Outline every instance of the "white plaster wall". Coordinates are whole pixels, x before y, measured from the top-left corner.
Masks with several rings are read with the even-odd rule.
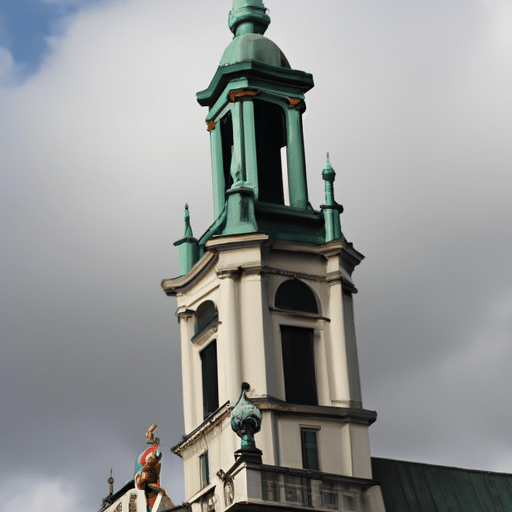
[[[368,429],[365,425],[353,424],[350,427],[353,458],[353,471],[355,477],[372,479],[371,461],[369,437]]]
[[[320,255],[303,252],[303,253],[292,251],[276,250],[272,250],[269,256],[269,265],[274,268],[281,269],[284,271],[294,273],[302,273],[316,275],[320,275],[325,274],[325,267],[324,258]],[[292,243],[289,245],[297,245]]]
[[[325,257],[317,253],[297,252],[300,244],[289,243],[296,251],[273,250],[272,246],[240,248],[240,240],[234,242],[238,249],[221,250],[215,268],[211,268],[191,289],[178,297],[178,311],[195,310],[204,300],[213,300],[219,311],[219,330],[198,346],[190,341],[194,333],[194,316],[181,317],[185,416],[186,433],[190,432],[203,422],[200,351],[213,339],[217,340],[219,390],[219,405],[229,400],[233,405],[239,397],[241,381],[249,382],[255,396],[270,396],[285,400],[280,325],[290,325],[314,329],[315,367],[319,404],[327,406],[347,406],[360,397],[354,327],[345,326],[345,318],[353,312],[346,309],[344,318],[342,287],[340,281],[327,282],[327,273],[340,272],[349,278],[345,263],[340,256]],[[371,478],[368,426],[346,424],[341,421],[320,417],[315,418],[282,412],[264,411],[262,430],[256,437],[256,444],[263,452],[263,463],[302,469],[300,426],[318,428],[320,470],[330,473]],[[226,422],[221,429],[200,439],[184,454],[187,497],[199,492],[198,457],[206,448],[209,452],[210,478],[221,468],[227,470],[234,462],[234,452],[239,446],[239,440]],[[304,315],[273,311],[275,292],[280,284],[291,277],[290,272],[298,275],[315,293],[319,305],[320,315]],[[279,242],[281,248],[287,243]]]
[[[280,466],[280,456],[279,454],[280,438],[276,435],[277,431],[277,420],[275,414],[265,409],[262,413],[262,423],[261,430],[255,437],[256,446],[263,452],[262,459],[264,464]]]
[[[230,416],[228,415],[224,420],[198,439],[185,450],[182,455],[184,461],[185,471],[185,488],[186,498],[188,499],[201,490],[200,483],[200,469],[199,456],[208,450],[210,483],[212,482],[220,468],[226,471],[235,463],[234,453],[239,447],[239,438],[232,430],[230,424]]]
[[[320,423],[320,428],[317,433],[317,438],[319,454],[320,471],[335,474],[345,474],[341,462],[344,448],[341,441],[341,435],[340,422],[324,421]],[[307,426],[306,422],[303,426]]]
[[[300,432],[299,424],[295,418],[285,418],[283,417],[278,419],[278,433],[280,441],[280,452],[281,466],[293,468],[302,468],[302,458]]]

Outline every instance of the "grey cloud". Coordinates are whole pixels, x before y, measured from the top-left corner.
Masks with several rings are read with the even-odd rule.
[[[113,3],[78,15],[62,38],[53,42],[54,52],[38,75],[23,86],[0,91],[0,110],[4,133],[0,141],[2,212],[2,352],[1,365],[3,460],[12,460],[15,474],[51,475],[80,483],[82,507],[96,508],[107,489],[108,469],[113,466],[117,485],[129,479],[148,426],[156,421],[165,450],[177,442],[183,433],[179,336],[174,301],[161,293],[160,280],[178,274],[177,250],[171,244],[183,234],[183,205],[189,202],[196,236],[212,222],[209,147],[203,111],[195,101],[195,92],[206,88],[230,39],[225,19],[230,4],[153,2]],[[503,454],[511,449],[502,425],[511,424],[508,403],[510,320],[511,209],[510,204],[512,150],[510,144],[512,102],[507,88],[512,69],[495,40],[492,3],[433,2],[428,4],[325,2],[319,4],[266,1],[273,21],[267,33],[282,49],[294,67],[314,73],[316,86],[308,95],[304,128],[311,202],[316,207],[323,202],[321,173],[328,150],[336,173],[336,197],[346,208],[341,220],[347,237],[368,257],[355,272],[356,315],[364,404],[380,413],[371,433],[373,454],[431,462],[511,471]],[[162,479],[176,503],[182,499],[181,461],[166,450]]]

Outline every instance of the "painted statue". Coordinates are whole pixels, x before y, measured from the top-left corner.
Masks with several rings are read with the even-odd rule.
[[[160,487],[160,475],[162,454],[158,449],[160,442],[159,438],[154,437],[154,432],[158,425],[153,424],[146,434],[146,442],[151,445],[137,459],[135,467],[134,480],[136,488],[146,491],[145,492],[149,510],[157,510],[161,502],[170,502],[170,507],[174,506],[171,500],[163,488]],[[158,498],[157,506],[155,506]]]

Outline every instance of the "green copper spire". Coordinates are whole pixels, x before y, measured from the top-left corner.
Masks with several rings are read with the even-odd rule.
[[[204,253],[206,244],[212,237],[253,233],[265,233],[274,239],[300,241],[321,244],[325,241],[324,214],[314,210],[309,203],[308,196],[302,117],[305,108],[305,93],[314,86],[312,75],[292,68],[280,48],[264,35],[270,21],[263,0],[233,0],[228,23],[235,36],[224,51],[215,75],[207,89],[197,94],[198,103],[209,108],[206,120],[211,146],[214,209],[215,221],[199,240],[200,254]]]
[[[185,211],[184,218],[185,224],[184,237],[193,237],[193,233],[190,221],[190,216],[188,204],[185,204]]]
[[[333,240],[342,238],[340,219],[339,217],[343,210],[343,206],[337,203],[334,198],[334,189],[333,185],[335,178],[335,172],[330,163],[329,153],[327,152],[326,165],[322,173],[322,177],[325,182],[325,203],[327,204],[321,206],[324,214],[325,224],[325,241],[328,242]]]
[[[184,237],[173,244],[179,248],[179,257],[180,275],[185,275],[199,259],[199,247],[197,239],[193,237],[193,233],[190,221],[190,216],[188,204],[185,205],[184,222]]]
[[[251,33],[260,34],[264,34],[270,22],[270,18],[266,13],[266,9],[261,0],[233,0],[233,7],[229,14],[228,24],[231,31],[237,36]]]

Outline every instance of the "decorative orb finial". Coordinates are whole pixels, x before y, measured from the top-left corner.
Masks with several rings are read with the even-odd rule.
[[[233,429],[241,439],[241,452],[250,452],[259,451],[256,447],[254,438],[254,434],[260,431],[261,427],[262,415],[260,410],[247,399],[246,392],[250,390],[250,386],[247,382],[243,382],[241,388],[242,390],[238,401],[231,413],[231,425]]]
[[[114,469],[110,468],[110,477],[108,478],[109,488],[109,494],[112,495],[113,495],[113,487],[114,481],[113,474],[113,470]]]
[[[330,160],[329,152],[327,152],[326,162],[326,166],[322,172],[322,177],[324,180],[332,183],[335,179],[335,172],[333,168],[332,167]]]

